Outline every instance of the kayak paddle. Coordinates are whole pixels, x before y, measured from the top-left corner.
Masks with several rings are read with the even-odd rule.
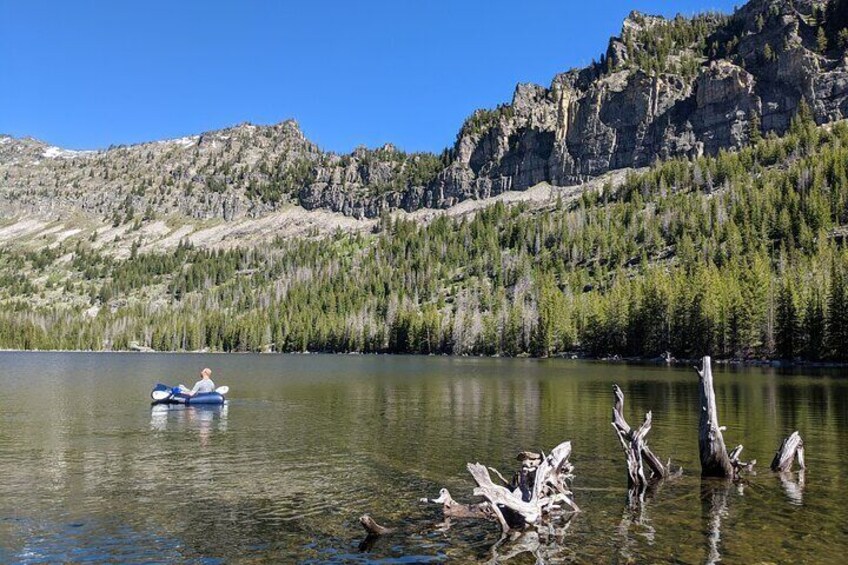
[[[169,390],[154,390],[151,394],[152,399],[157,401],[166,399],[172,396],[172,392]]]

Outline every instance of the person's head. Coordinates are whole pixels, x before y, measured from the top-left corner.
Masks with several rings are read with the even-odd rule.
[[[204,368],[201,372],[201,377],[205,379],[206,378],[210,378],[212,373],[211,369],[207,367],[208,368]]]

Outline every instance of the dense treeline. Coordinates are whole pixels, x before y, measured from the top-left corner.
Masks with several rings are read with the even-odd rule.
[[[829,130],[817,128],[804,107],[784,138],[769,137],[742,151],[698,159],[664,161],[616,186],[585,193],[575,201],[553,203],[545,210],[496,204],[464,219],[438,218],[427,225],[384,217],[376,234],[337,234],[330,238],[278,241],[260,248],[209,252],[183,244],[169,254],[139,254],[135,248],[128,259],[118,261],[89,248],[87,241],[37,253],[0,252],[0,346],[8,348],[123,349],[133,342],[163,350],[395,352],[542,356],[580,350],[596,355],[657,356],[667,352],[679,357],[770,357],[848,360],[848,255],[843,244],[848,222],[848,125],[838,123]]]

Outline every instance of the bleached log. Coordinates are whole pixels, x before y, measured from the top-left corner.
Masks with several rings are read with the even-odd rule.
[[[447,518],[467,518],[492,520],[496,519],[489,503],[486,502],[478,504],[463,504],[453,499],[447,488],[441,488],[438,498],[432,499],[423,498],[421,502],[428,502],[441,505],[444,517]]]
[[[772,471],[781,472],[786,472],[791,471],[794,460],[797,458],[800,469],[805,469],[804,450],[804,443],[798,431],[796,431],[783,440],[770,466]]]
[[[652,412],[648,412],[644,422],[637,431],[632,430],[623,415],[624,395],[619,385],[613,385],[613,391],[615,396],[612,417],[612,425],[616,432],[626,456],[628,471],[628,486],[632,488],[644,488],[649,481],[663,478],[668,475],[668,469],[650,449],[647,444],[645,439],[652,426]],[[648,467],[647,472],[644,466]]]
[[[699,375],[700,389],[699,447],[702,476],[734,479],[738,477],[741,470],[750,470],[757,461],[743,462],[738,458],[744,446],[739,445],[728,454],[722,433],[722,429],[719,425],[711,367],[711,359],[708,355],[702,358],[702,369],[696,369]]]

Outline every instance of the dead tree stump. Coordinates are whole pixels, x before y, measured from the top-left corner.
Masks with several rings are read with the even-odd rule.
[[[632,489],[644,490],[648,485],[650,481],[661,479],[667,476],[669,470],[650,449],[646,442],[646,437],[651,428],[652,420],[652,412],[648,412],[642,425],[635,431],[630,428],[623,415],[624,394],[617,384],[612,386],[615,397],[612,413],[612,425],[616,432],[626,456],[628,471],[628,487]]]
[[[804,443],[798,431],[796,431],[783,440],[770,466],[772,471],[781,472],[786,472],[791,471],[794,460],[797,458],[800,469],[805,469],[804,450]]]
[[[523,467],[509,487],[496,484],[492,481],[487,468],[479,463],[468,464],[468,469],[478,486],[474,491],[474,495],[484,497],[489,503],[503,531],[507,532],[512,528],[520,528],[539,524],[544,516],[567,505],[573,511],[580,511],[572,498],[573,494],[568,483],[573,476],[571,472],[573,468],[569,461],[571,450],[571,442],[563,442],[552,450],[547,456],[533,457],[526,452],[519,455]]]
[[[443,488],[439,498],[431,502],[441,503],[446,517],[458,513],[462,517],[486,518],[496,520],[504,532],[540,524],[545,516],[568,507],[568,511],[576,512],[580,510],[573,500],[569,484],[572,477],[573,467],[569,461],[571,450],[571,442],[563,442],[552,450],[548,455],[524,452],[517,457],[523,465],[511,481],[507,481],[496,469],[491,469],[502,484],[496,484],[491,477],[487,467],[478,463],[469,463],[467,467],[477,485],[473,495],[482,497],[487,501],[482,505],[463,505],[455,502]]]
[[[719,426],[711,366],[711,359],[708,355],[702,358],[702,369],[696,369],[700,378],[700,399],[699,444],[700,459],[702,470],[702,477],[712,477],[734,479],[738,477],[741,470],[749,470],[757,461],[743,462],[739,458],[744,446],[739,445],[728,454],[722,433],[725,428]]]

